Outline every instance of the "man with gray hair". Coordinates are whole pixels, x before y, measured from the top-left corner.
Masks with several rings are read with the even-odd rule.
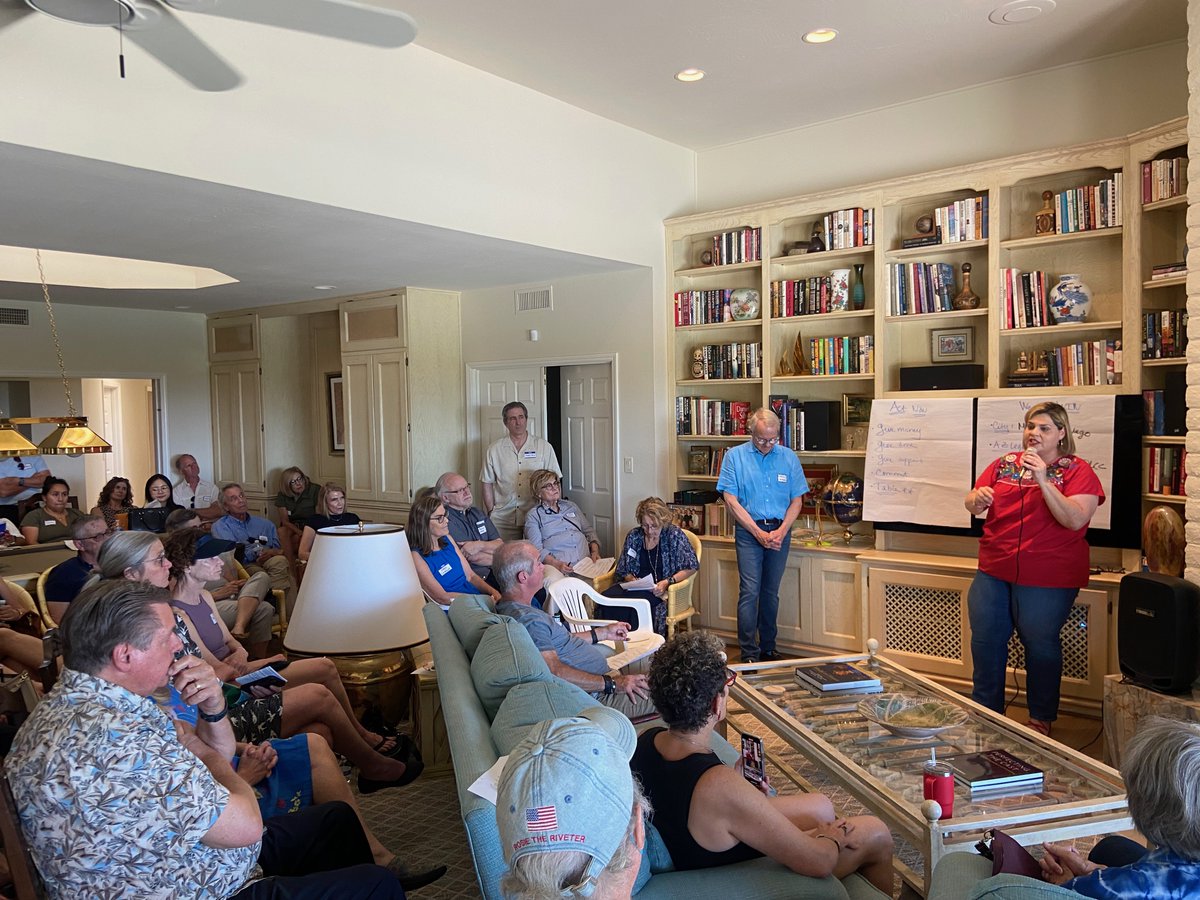
[[[591,628],[590,642],[573,635],[550,615],[532,605],[532,598],[543,588],[545,568],[537,548],[527,541],[506,542],[494,555],[493,571],[503,594],[495,612],[513,618],[526,629],[554,675],[590,693],[601,702],[633,718],[655,714],[655,707],[650,699],[646,674],[625,674],[610,671],[606,655],[598,645],[601,640],[625,640],[630,628],[624,621]]]
[[[282,549],[275,526],[268,519],[250,514],[241,484],[231,483],[223,486],[219,495],[219,503],[225,514],[212,525],[211,533],[215,537],[241,545],[244,553],[244,567],[250,574],[264,570],[270,578],[272,588],[285,591],[288,603],[294,598],[296,586],[291,573],[291,567]]]
[[[72,604],[62,624],[65,667],[61,679],[18,731],[5,765],[29,849],[53,900],[83,897],[197,897],[250,899],[331,897],[404,898],[404,892],[393,874],[375,864],[357,816],[347,803],[322,804],[263,822],[254,790],[230,765],[236,746],[221,685],[210,666],[182,650],[166,591],[123,579],[111,579],[83,591]],[[179,733],[151,696],[172,689],[200,714],[194,732]]]
[[[43,591],[51,617],[57,622],[61,621],[69,605],[77,596],[90,576],[95,565],[101,548],[112,533],[102,516],[84,515],[73,523],[71,533],[77,549],[76,556],[54,566],[49,573],[43,586]]]
[[[511,869],[500,884],[505,897],[516,899],[553,896],[629,900],[639,871],[648,805],[630,771],[629,762],[637,743],[633,726],[623,715],[602,706],[583,710],[577,717],[548,720],[536,725],[508,757],[498,786],[497,817],[504,859]]]
[[[477,575],[496,586],[492,580],[492,565],[494,552],[503,542],[497,529],[490,517],[481,509],[473,504],[473,495],[469,482],[460,474],[446,471],[435,483],[434,490],[444,506],[448,519],[449,534]]]
[[[723,459],[717,486],[735,520],[735,549],[739,573],[738,638],[743,662],[780,659],[776,646],[779,588],[790,548],[791,528],[800,510],[808,485],[801,464],[792,450],[779,444],[780,422],[775,412],[761,407],[749,416],[750,441],[730,449]]]

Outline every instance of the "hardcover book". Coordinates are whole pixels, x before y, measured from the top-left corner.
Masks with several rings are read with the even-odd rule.
[[[849,663],[826,663],[814,665],[796,667],[795,674],[798,681],[814,687],[823,692],[856,689],[867,689],[881,687],[881,681]]]
[[[972,753],[958,754],[940,757],[940,761],[953,768],[956,781],[975,791],[996,790],[1007,787],[1026,787],[1042,781],[1044,772],[1001,748]]]

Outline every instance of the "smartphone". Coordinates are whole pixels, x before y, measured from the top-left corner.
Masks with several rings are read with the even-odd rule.
[[[756,785],[762,784],[766,777],[765,770],[765,762],[763,748],[763,742],[761,738],[753,735],[743,734],[741,740],[741,750],[743,766],[743,774],[745,779]]]
[[[62,654],[63,648],[61,634],[58,628],[46,629],[42,638],[43,658],[43,665],[53,661]]]

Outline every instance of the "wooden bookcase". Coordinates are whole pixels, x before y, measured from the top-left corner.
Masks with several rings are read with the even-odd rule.
[[[1139,394],[1144,387],[1161,387],[1162,372],[1184,366],[1183,359],[1142,363],[1142,310],[1184,307],[1184,277],[1150,284],[1151,265],[1183,256],[1185,198],[1142,204],[1140,163],[1186,147],[1186,120],[1178,119],[1133,135],[731,209],[670,219],[665,224],[669,276],[664,314],[668,316],[669,396],[701,396],[764,405],[773,393],[797,399],[841,401],[845,394],[887,398],[1096,394]],[[1006,329],[1002,301],[1002,269],[1044,270],[1047,292],[1064,273],[1078,273],[1093,291],[1092,307],[1086,323]],[[1100,340],[1122,341],[1122,383],[1055,387],[1007,387],[1022,351],[1031,356],[1057,346]],[[954,294],[962,287],[961,263],[972,264],[972,287],[981,299],[978,309],[899,315],[891,304],[889,266],[913,262],[949,263],[955,272]],[[866,299],[865,310],[779,318],[771,316],[771,282],[806,277],[863,264]],[[1092,185],[1121,172],[1120,226],[1063,234],[1035,235],[1035,218],[1043,203],[1042,194]],[[900,369],[931,364],[931,342],[935,329],[972,328],[975,362],[984,366],[984,387],[973,391],[900,391]],[[801,338],[872,335],[876,344],[874,372],[860,375],[784,375],[779,360]],[[754,287],[760,292],[761,316],[752,322],[683,327],[674,326],[674,293],[683,289]],[[940,207],[973,197],[987,197],[987,238],[903,250],[902,239],[915,235],[914,220]],[[707,381],[690,377],[691,352],[695,345],[734,341],[762,341],[763,378],[751,380]],[[874,210],[873,245],[790,257],[787,250],[810,235],[812,224],[828,212],[856,207]],[[703,266],[699,258],[714,234],[746,226],[762,227],[762,261],[728,266]],[[690,445],[728,446],[746,438],[677,436],[669,467],[671,490],[713,488],[716,476],[687,475],[687,455]],[[861,475],[865,464],[866,428],[843,426],[841,450],[797,454],[806,467],[829,463]],[[829,647],[802,623],[792,632],[799,646]],[[701,603],[717,611],[728,605],[722,598],[703,597]],[[718,620],[702,611],[702,623],[727,631]],[[729,544],[714,537],[705,539],[715,549]]]

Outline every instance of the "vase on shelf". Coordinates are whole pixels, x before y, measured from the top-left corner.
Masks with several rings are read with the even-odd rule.
[[[979,295],[974,292],[971,286],[971,279],[972,263],[966,262],[961,265],[962,277],[962,290],[953,298],[952,305],[954,310],[970,310],[977,309],[981,303]]]
[[[851,289],[851,303],[852,309],[857,311],[865,308],[865,289],[863,280],[864,274],[864,264],[853,264],[854,276]]]
[[[1056,324],[1085,322],[1090,311],[1092,300],[1092,291],[1081,279],[1079,274],[1064,274],[1059,276],[1059,282],[1052,287],[1049,293],[1049,305]]]

